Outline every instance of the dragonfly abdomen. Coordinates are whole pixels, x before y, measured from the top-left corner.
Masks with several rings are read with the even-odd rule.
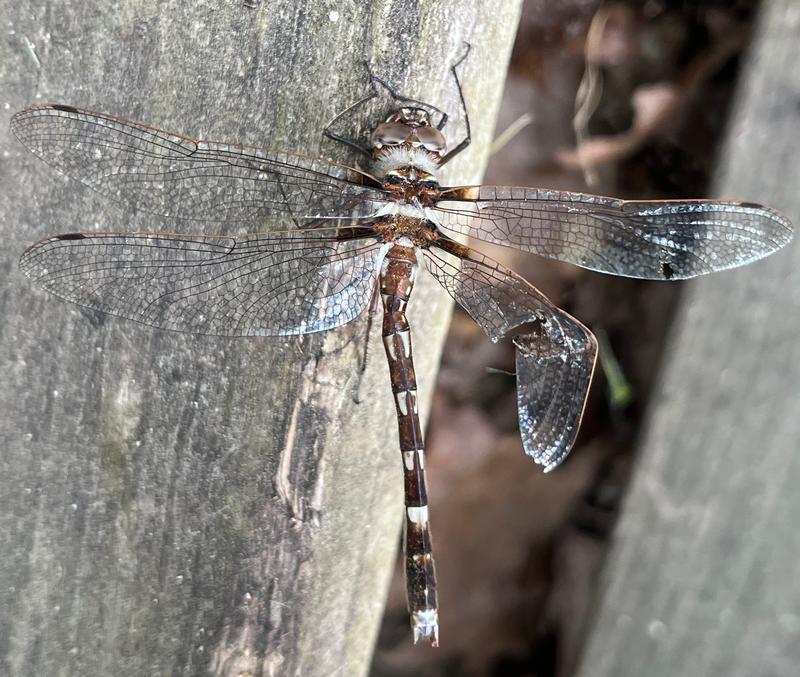
[[[428,515],[423,436],[418,414],[416,380],[413,362],[410,330],[406,315],[406,308],[413,286],[418,265],[415,247],[395,243],[384,257],[380,275],[380,290],[384,306],[383,329],[383,341],[388,361],[398,421],[400,445],[404,471],[405,509],[404,550],[408,605],[415,642],[422,638],[438,645],[438,614],[436,596],[436,581]]]

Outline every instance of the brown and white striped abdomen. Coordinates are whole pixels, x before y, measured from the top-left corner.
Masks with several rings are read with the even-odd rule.
[[[384,304],[383,341],[388,361],[398,420],[400,445],[403,461],[406,514],[404,544],[407,597],[415,643],[421,638],[430,640],[433,645],[438,645],[438,618],[435,573],[431,542],[424,468],[424,449],[422,431],[418,415],[416,378],[413,363],[410,331],[406,315],[406,308],[413,286],[418,265],[415,247],[394,243],[384,258],[380,276],[381,296]]]

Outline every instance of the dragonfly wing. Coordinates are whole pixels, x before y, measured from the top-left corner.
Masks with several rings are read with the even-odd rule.
[[[208,221],[255,226],[262,231],[264,217],[273,214],[287,215],[301,228],[320,219],[329,219],[322,226],[339,225],[330,218],[372,215],[385,202],[385,194],[379,189],[359,184],[364,175],[351,168],[287,152],[191,139],[127,120],[63,105],[45,104],[21,111],[12,117],[11,130],[24,145],[47,164],[112,199],[152,214],[195,221]],[[291,227],[291,220],[285,220],[281,227]]]
[[[579,322],[555,306],[535,288],[522,278],[491,259],[451,241],[441,240],[448,251],[434,247],[425,252],[427,268],[494,341],[509,337],[516,346],[517,394],[520,428],[525,452],[548,471],[560,463],[568,453],[576,438],[591,383],[597,351],[596,339],[590,331]]]
[[[739,266],[763,258],[787,244],[792,238],[791,223],[779,212],[757,204],[706,200],[684,201],[627,201],[585,194],[542,189],[498,186],[474,186],[444,189],[442,200],[434,207],[438,220],[445,231],[519,249],[605,273],[648,279],[683,279]]]
[[[86,233],[50,237],[32,246],[20,257],[21,270],[47,291],[82,306],[160,328],[206,335],[235,336],[271,336],[304,334],[338,327],[356,318],[369,302],[383,251],[378,243],[362,239],[342,241],[310,234],[248,235],[233,237],[207,237],[198,235]]]

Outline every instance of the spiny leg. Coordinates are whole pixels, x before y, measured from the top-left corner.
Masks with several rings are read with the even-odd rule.
[[[471,47],[469,43],[465,43],[466,47],[464,54],[460,57],[456,63],[451,66],[451,72],[456,84],[463,113],[465,118],[466,136],[452,149],[443,156],[440,165],[444,165],[470,145],[471,141],[471,130],[468,112],[462,86],[458,76],[457,69],[469,54]],[[447,118],[440,123],[442,128]]]
[[[377,91],[352,104],[335,116],[326,126],[323,130],[323,136],[337,142],[348,146],[368,156],[372,156],[369,148],[355,140],[333,132],[331,129],[339,120],[359,107],[363,105],[377,96]]]
[[[361,389],[363,378],[367,368],[369,353],[369,340],[374,320],[378,310],[378,304],[380,300],[380,286],[377,280],[373,290],[368,311],[368,315],[364,337],[364,347],[361,362],[359,366],[356,384],[353,393],[353,399],[356,404],[362,403]]]
[[[413,247],[394,246],[387,254],[382,265],[380,280],[384,308],[383,329],[383,341],[388,361],[398,421],[400,445],[403,461],[406,514],[405,518],[404,549],[407,598],[415,644],[420,639],[426,639],[438,647],[438,614],[436,594],[436,580],[428,515],[423,438],[418,413],[416,380],[413,362],[410,331],[405,311],[410,293],[413,287],[417,264]]]

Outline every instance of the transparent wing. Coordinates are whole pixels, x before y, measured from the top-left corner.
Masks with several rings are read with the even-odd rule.
[[[385,200],[384,191],[359,184],[364,175],[351,168],[282,151],[195,140],[115,117],[63,105],[45,104],[24,110],[12,116],[11,129],[20,141],[37,156],[59,171],[108,197],[149,213],[195,221],[211,221],[264,227],[263,217],[272,214],[286,214],[295,220],[295,225],[304,227],[318,218],[365,216],[373,214]],[[280,228],[293,226],[290,218]],[[339,225],[328,221],[324,226]]]
[[[645,279],[683,279],[738,266],[763,258],[787,244],[792,238],[791,223],[777,211],[757,204],[700,200],[692,201],[627,201],[585,194],[541,189],[497,186],[475,186],[444,189],[442,199],[435,208],[438,220],[446,231],[516,248],[602,272]]]
[[[191,235],[88,233],[53,236],[30,247],[19,260],[22,271],[47,291],[79,305],[165,329],[208,335],[241,336],[306,334],[343,325],[358,316],[370,299],[382,253],[381,245],[364,239],[340,241],[308,233],[282,236],[248,235],[233,237],[210,237]]]
[[[549,471],[561,462],[571,449],[577,435],[594,369],[597,347],[593,334],[579,322],[555,306],[528,282],[491,259],[451,241],[441,240],[445,250],[434,248],[425,251],[427,268],[494,341],[510,336],[516,346],[517,396],[521,435],[526,453]]]

